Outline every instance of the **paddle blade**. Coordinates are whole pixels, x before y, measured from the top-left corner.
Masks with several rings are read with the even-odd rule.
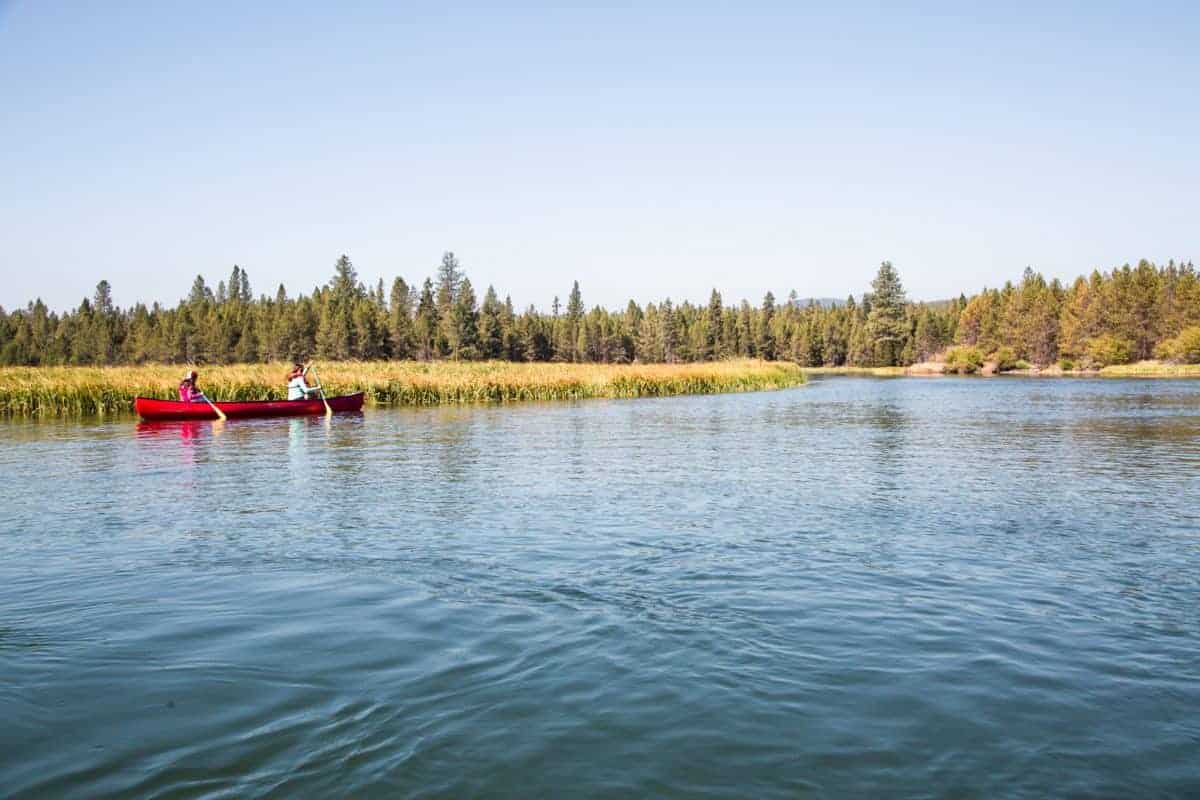
[[[227,421],[227,417],[213,401],[205,396],[205,399],[213,410],[217,415],[218,419],[223,422]]]

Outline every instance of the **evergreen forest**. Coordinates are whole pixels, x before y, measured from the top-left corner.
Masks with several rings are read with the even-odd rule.
[[[1027,268],[1017,282],[937,302],[911,302],[895,267],[884,261],[867,293],[835,303],[802,302],[795,291],[782,300],[768,292],[759,304],[727,305],[716,289],[704,305],[667,300],[642,306],[631,300],[624,309],[587,308],[577,281],[562,304],[556,296],[547,311],[532,306],[519,310],[489,286],[480,296],[453,253],[446,252],[434,276],[414,285],[401,278],[365,286],[348,256],[338,257],[330,282],[308,294],[290,295],[281,284],[273,294],[254,295],[247,271],[238,266],[214,287],[198,275],[186,297],[172,308],[156,304],[115,307],[107,280],[75,309],[59,314],[37,299],[12,312],[0,308],[0,365],[103,365],[157,363],[225,364],[297,360],[502,360],[522,362],[679,363],[742,357],[793,361],[803,366],[860,367],[903,366],[940,357],[969,361],[992,357],[1011,363],[1097,367],[1151,358],[1200,363],[1200,277],[1191,263],[1140,263],[1092,273],[1065,285]]]

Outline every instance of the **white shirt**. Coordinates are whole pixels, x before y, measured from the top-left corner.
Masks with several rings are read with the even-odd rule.
[[[310,390],[305,381],[304,376],[298,376],[289,381],[287,400],[293,400],[306,399]]]

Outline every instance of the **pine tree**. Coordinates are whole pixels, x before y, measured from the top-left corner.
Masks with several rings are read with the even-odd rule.
[[[334,276],[321,294],[321,309],[316,338],[316,347],[319,357],[330,359],[343,359],[352,357],[361,352],[363,346],[370,347],[368,343],[359,343],[356,338],[355,310],[358,302],[365,294],[353,264],[343,253],[336,262]]]
[[[867,334],[875,353],[875,363],[881,366],[893,366],[900,363],[906,337],[905,322],[905,294],[898,274],[890,262],[883,261],[872,284],[870,303],[871,308],[867,320]]]
[[[846,363],[851,366],[875,366],[876,350],[867,323],[857,317],[851,322]]]
[[[547,329],[547,323],[537,311],[531,304],[518,322],[518,329],[524,353],[523,360],[534,362],[543,362],[551,360],[553,353],[551,337]]]
[[[566,318],[563,337],[564,343],[564,358],[571,361],[581,361],[582,357],[578,347],[578,339],[584,312],[584,307],[578,281],[574,281],[572,288],[569,294],[566,310]]]
[[[1130,326],[1127,337],[1133,342],[1133,360],[1149,359],[1152,355],[1155,343],[1161,339],[1158,314],[1161,279],[1159,273],[1148,261],[1142,260],[1132,272],[1129,288]]]
[[[664,355],[663,328],[657,307],[652,303],[648,303],[645,308],[638,330],[638,335],[635,352],[637,361],[645,363],[657,363],[665,360]]]
[[[243,323],[233,355],[235,361],[241,363],[252,363],[259,360],[258,338],[251,318],[247,317]]]
[[[504,332],[502,322],[502,308],[493,286],[489,285],[478,318],[478,336],[480,353],[481,357],[487,360],[495,360],[503,357],[505,350]]]
[[[401,277],[396,277],[392,284],[388,309],[388,331],[391,357],[400,360],[410,359],[414,356],[415,340],[415,333],[412,316],[413,297],[410,287]]]
[[[464,277],[460,285],[458,294],[452,312],[452,358],[464,360],[475,360],[480,357],[479,344],[477,301],[470,281]]]
[[[662,361],[669,363],[676,363],[680,360],[677,351],[680,339],[676,312],[669,297],[661,305],[659,310],[662,350]]]
[[[436,299],[439,324],[437,349],[439,355],[457,357],[457,334],[454,311],[464,277],[458,261],[452,252],[446,251],[443,256],[438,272],[437,291]]]
[[[438,310],[434,296],[432,279],[427,278],[424,283],[418,304],[414,325],[417,358],[427,361],[433,359],[440,353],[438,344],[440,325]]]
[[[551,349],[550,361],[559,362],[569,361],[570,351],[570,343],[565,341],[565,326],[561,316],[561,306],[559,298],[556,294],[551,304],[552,316],[549,322],[550,328],[549,338]]]
[[[825,342],[822,328],[817,317],[811,316],[806,323],[808,343],[807,360],[810,365],[819,366],[823,364],[825,359]]]
[[[351,357],[351,322],[349,314],[345,307],[328,304],[321,311],[316,338],[316,352],[320,358],[328,360],[345,360]]]
[[[351,353],[353,358],[361,360],[374,360],[386,357],[388,348],[387,322],[382,309],[373,298],[362,297],[352,305],[351,318],[353,332]]]
[[[225,301],[237,303],[241,301],[241,288],[242,278],[240,266],[235,264],[232,269],[229,281],[226,287],[226,292]]]
[[[776,311],[774,295],[769,290],[764,297],[758,321],[757,329],[755,335],[755,346],[758,357],[767,360],[775,360],[777,356],[776,347],[776,338],[773,326]]]
[[[363,289],[358,280],[357,272],[347,255],[342,254],[335,263],[335,274],[328,287],[332,294],[331,301],[339,305],[351,303],[363,294]]]
[[[517,319],[511,297],[506,295],[501,314],[501,321],[503,348],[501,357],[513,361],[520,361],[525,359],[525,352],[520,334],[517,328]]]
[[[754,335],[753,316],[749,303],[744,298],[739,306],[737,324],[737,348],[736,352],[739,357],[752,357],[758,354]]]
[[[945,341],[936,315],[928,308],[923,308],[918,316],[913,340],[914,357],[915,361],[928,361],[945,346]]]
[[[719,358],[724,355],[721,338],[722,328],[723,304],[722,297],[715,287],[711,291],[706,318],[706,325],[703,358],[707,360]]]
[[[214,302],[214,297],[205,282],[203,276],[197,275],[194,281],[188,297],[188,304],[194,308],[198,308],[209,302]]]

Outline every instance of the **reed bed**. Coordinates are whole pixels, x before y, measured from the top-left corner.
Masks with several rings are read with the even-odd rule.
[[[526,364],[503,362],[333,362],[316,366],[328,396],[364,391],[368,406],[400,405],[417,406],[606,398],[627,398],[769,390],[792,387],[805,383],[804,371],[792,363],[736,360],[709,363],[670,365]],[[0,367],[0,414],[15,416],[67,417],[131,413],[135,395],[172,400],[185,367],[175,365],[146,365],[121,367]],[[286,363],[203,367],[198,385],[213,400],[263,400],[285,398]]]

